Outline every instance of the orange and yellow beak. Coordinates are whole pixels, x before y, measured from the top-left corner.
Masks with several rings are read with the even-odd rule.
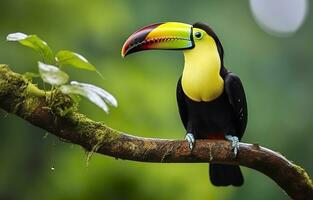
[[[145,50],[158,49],[177,50],[186,49],[190,49],[194,47],[193,35],[192,30],[192,25],[182,23],[174,22],[169,22],[165,23],[159,23],[150,25],[142,28],[132,34],[126,41],[123,46],[121,54],[123,58],[127,55],[137,52]]]

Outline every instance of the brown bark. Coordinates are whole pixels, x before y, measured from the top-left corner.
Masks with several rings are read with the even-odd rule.
[[[306,172],[300,167],[294,164],[278,153],[255,144],[240,143],[240,150],[238,156],[234,158],[229,142],[218,140],[197,140],[194,148],[191,153],[186,142],[182,140],[167,140],[137,137],[120,132],[107,127],[104,123],[92,121],[85,116],[77,112],[76,106],[69,96],[56,92],[51,99],[51,92],[45,92],[39,89],[27,80],[21,75],[13,72],[5,65],[0,65],[0,108],[1,108],[22,118],[34,125],[40,127],[61,138],[75,144],[79,144],[87,150],[96,152],[117,158],[145,162],[181,163],[185,162],[196,163],[221,163],[233,165],[242,165],[259,171],[271,178],[293,199],[313,199],[313,185],[312,181]]]

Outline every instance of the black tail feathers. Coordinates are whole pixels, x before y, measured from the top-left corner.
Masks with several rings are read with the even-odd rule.
[[[210,164],[209,169],[209,171],[210,179],[213,185],[218,186],[229,186],[227,185],[239,186],[243,185],[244,181],[243,176],[242,174],[239,166],[226,165],[220,164]]]

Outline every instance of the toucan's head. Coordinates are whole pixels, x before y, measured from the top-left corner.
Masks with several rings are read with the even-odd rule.
[[[217,51],[221,61],[223,61],[223,49],[221,44],[219,40],[216,35],[210,27],[202,23],[196,23],[192,25],[187,24],[183,23],[173,22],[167,22],[165,23],[159,23],[150,25],[142,28],[132,34],[127,40],[124,44],[121,53],[123,57],[133,53],[145,50],[157,49],[178,50],[186,50],[184,51],[192,50],[198,48],[202,48],[202,46],[214,46],[213,50]]]

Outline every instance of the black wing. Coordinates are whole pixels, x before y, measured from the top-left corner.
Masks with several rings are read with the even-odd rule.
[[[235,113],[236,134],[239,138],[240,139],[243,135],[246,128],[248,114],[247,111],[247,104],[244,90],[240,79],[236,75],[232,73],[227,73],[224,78],[225,86],[225,91],[228,97],[230,103]]]
[[[181,76],[177,84],[176,95],[178,107],[181,119],[184,126],[187,131],[188,123],[188,116],[187,109],[185,101],[185,95],[182,88],[181,81]]]

